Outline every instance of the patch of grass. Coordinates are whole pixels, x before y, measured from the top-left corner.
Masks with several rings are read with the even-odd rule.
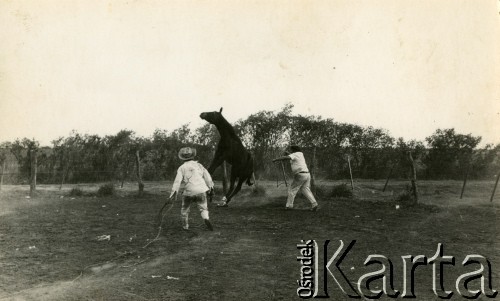
[[[100,186],[97,192],[97,196],[101,196],[99,197],[106,196],[111,196],[115,195],[115,188],[113,184],[110,183]]]
[[[81,188],[75,187],[74,189],[73,187],[69,193],[69,196],[73,196],[71,197],[78,196],[83,196],[84,194],[83,190],[79,189]]]
[[[255,184],[251,191],[251,195],[254,196],[265,196],[267,194],[266,191],[265,187],[264,187],[261,185],[259,185]]]
[[[326,197],[329,195],[330,191],[330,190],[328,187],[324,186],[315,185],[317,186],[313,188],[311,188],[313,193],[315,196],[316,197]]]
[[[416,202],[416,201],[411,190],[411,186],[409,185],[407,185],[404,191],[399,194],[396,199],[396,202],[402,204],[408,204],[406,205],[415,204]]]
[[[346,183],[334,186],[332,190],[330,195],[335,198],[352,198],[353,196],[353,192],[351,188],[346,184],[344,184]]]

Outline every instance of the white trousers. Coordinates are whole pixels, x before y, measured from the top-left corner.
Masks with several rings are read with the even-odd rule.
[[[208,220],[209,218],[209,214],[208,210],[206,193],[203,193],[192,196],[182,196],[181,216],[182,224],[184,229],[189,229],[189,223],[188,221],[189,217],[190,207],[192,203],[196,203],[199,210],[202,218]]]
[[[310,188],[310,173],[298,173],[294,175],[293,181],[288,191],[288,196],[287,200],[286,207],[292,208],[294,201],[296,195],[300,190],[305,197],[309,200],[312,206],[316,206],[317,202]]]

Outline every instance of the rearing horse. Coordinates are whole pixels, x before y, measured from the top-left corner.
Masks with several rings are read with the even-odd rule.
[[[214,125],[215,125],[221,137],[219,142],[213,159],[207,171],[212,175],[216,168],[220,166],[225,161],[231,164],[230,186],[228,191],[224,198],[222,206],[226,207],[231,200],[241,189],[242,184],[246,181],[249,186],[253,185],[253,174],[254,170],[253,163],[253,157],[244,147],[240,139],[236,134],[233,127],[229,123],[222,115],[222,107],[219,112],[205,112],[200,114],[200,118],[201,118]],[[238,177],[238,184],[234,187],[235,182]]]

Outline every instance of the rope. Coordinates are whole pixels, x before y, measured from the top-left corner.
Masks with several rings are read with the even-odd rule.
[[[164,218],[171,209],[173,208],[174,202],[172,202],[170,206],[162,215],[162,217],[160,221],[158,232],[155,238],[142,247],[143,249],[147,247],[152,243],[158,239],[160,235],[162,230],[162,226]],[[162,207],[161,211],[160,209],[160,214],[161,214],[164,207]]]
[[[141,248],[146,249],[149,245],[158,240],[162,231],[162,226],[164,219],[167,214],[173,207],[175,203],[176,202],[172,202],[169,207],[164,213],[163,210],[167,204],[167,201],[164,206],[160,209],[159,215],[163,216],[162,217],[160,221],[158,232],[156,236],[153,240],[150,241]],[[137,252],[138,251],[132,251],[128,252],[125,252],[116,256],[109,260],[85,266],[81,271],[79,276],[72,280],[71,282],[75,282],[77,280],[82,277],[84,271],[89,268],[95,266],[99,266],[103,264],[112,262],[124,256],[133,254]],[[173,198],[169,198],[170,201]],[[141,261],[144,262],[145,260]],[[177,194],[174,195],[177,196]]]

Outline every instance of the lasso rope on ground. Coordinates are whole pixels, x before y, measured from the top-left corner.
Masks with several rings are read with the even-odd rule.
[[[167,204],[166,202],[160,210],[159,215],[160,216],[161,215],[160,223],[159,224],[159,228],[156,237],[143,246],[142,249],[146,248],[151,244],[159,239],[160,235],[161,235],[163,222],[165,217],[168,213],[173,207],[175,203],[173,200],[170,205],[164,213],[163,210]],[[109,260],[98,263],[85,266],[81,271],[79,276],[72,280],[71,282],[74,282],[83,276],[83,271],[87,270],[88,268],[96,266],[100,266],[104,264],[112,262],[119,258],[127,255],[131,255],[135,253],[137,253],[137,251],[129,251],[118,255]],[[139,263],[145,262],[147,260],[144,260]],[[169,200],[170,200],[174,199],[173,198],[172,196]],[[135,264],[131,266],[135,266],[137,264]]]
[[[167,204],[166,202],[158,214],[161,215],[158,232],[155,238],[147,243],[141,248],[143,249],[147,248],[149,245],[158,240],[160,236],[162,231],[162,227],[165,217],[168,213],[173,207],[177,198],[175,193],[175,198],[173,196],[168,199],[170,200],[174,199],[171,203],[167,210],[164,213],[163,210]],[[73,283],[82,277],[85,270],[92,267],[96,266],[100,266],[104,264],[112,262],[124,256],[131,255],[138,252],[136,251],[127,251],[112,258],[112,259],[98,263],[85,266],[80,272],[80,274],[75,278],[67,282]],[[6,298],[21,294],[29,290],[47,287],[49,287],[53,284],[44,284],[46,285],[41,285],[29,288],[16,292],[0,296],[0,300]],[[131,295],[143,298],[144,300],[150,300],[142,296],[134,294],[129,292],[120,291],[128,295]],[[127,267],[131,267],[144,262],[147,260],[144,260],[140,262],[130,266],[124,266]]]
[[[158,239],[160,235],[162,230],[162,226],[164,218],[171,209],[173,208],[174,202],[172,202],[170,206],[162,215],[162,217],[160,221],[159,226],[158,232],[155,238],[146,244],[142,247],[143,249],[147,247],[152,243]],[[160,214],[162,213],[161,211]]]

